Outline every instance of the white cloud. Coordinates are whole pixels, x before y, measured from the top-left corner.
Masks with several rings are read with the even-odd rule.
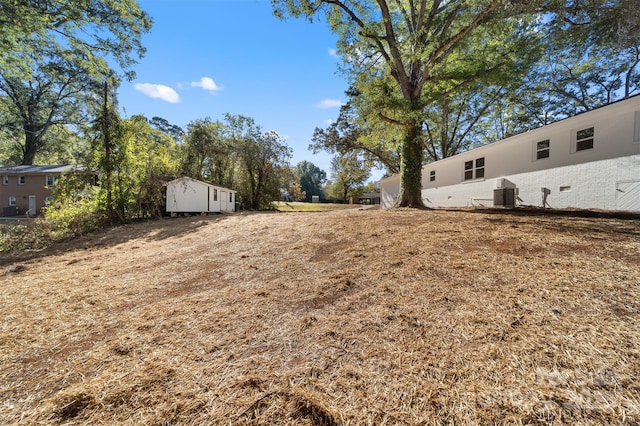
[[[333,119],[328,119],[324,120],[324,122],[326,125],[330,125],[334,123],[336,121]]]
[[[163,100],[170,103],[176,103],[180,102],[180,98],[178,94],[175,90],[170,87],[164,85],[144,83],[134,84],[135,89],[152,98],[162,99]]]
[[[199,87],[205,90],[213,92],[222,90],[223,88],[222,86],[218,86],[214,81],[212,78],[206,77],[202,77],[199,81],[195,82],[191,82],[191,86],[194,87]]]
[[[337,58],[338,56],[337,50],[334,48],[329,48],[328,51],[329,55]]]
[[[338,100],[330,99],[324,99],[318,104],[316,106],[321,109],[326,109],[339,107],[343,105],[342,101]]]

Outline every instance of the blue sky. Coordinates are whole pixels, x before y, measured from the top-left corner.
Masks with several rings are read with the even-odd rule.
[[[135,68],[137,76],[133,82],[122,84],[119,91],[119,105],[126,117],[141,113],[149,118],[159,116],[184,128],[192,120],[208,117],[221,121],[225,113],[252,117],[264,131],[275,130],[293,150],[292,165],[304,160],[311,161],[330,175],[330,155],[323,153],[314,156],[307,148],[316,127],[326,127],[337,118],[348,82],[346,77],[338,74],[339,59],[335,55],[336,36],[331,33],[326,23],[314,20],[313,24],[301,19],[280,20],[273,17],[270,0],[139,0],[140,6],[155,19],[153,28],[142,40],[148,52]]]

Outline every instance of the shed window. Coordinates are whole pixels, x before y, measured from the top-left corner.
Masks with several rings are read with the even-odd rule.
[[[2,184],[4,185],[8,185],[9,181],[9,177],[5,175],[3,176],[2,177]]]
[[[18,179],[18,184],[20,185],[24,185],[26,180],[25,176],[19,176]]]
[[[9,196],[8,198],[9,206],[16,206],[16,197],[14,196]]]
[[[585,150],[592,149],[594,145],[594,127],[589,127],[589,128],[578,130],[576,134],[576,143],[575,148],[576,152]]]
[[[549,158],[550,154],[550,140],[546,140],[540,141],[536,143],[536,159],[538,160],[546,158]]]
[[[437,171],[433,170],[431,171],[430,172],[430,181],[435,181],[436,179],[436,172]]]
[[[229,202],[232,202],[232,194],[230,191],[229,196]]]
[[[464,179],[465,180],[479,179],[484,178],[485,174],[484,170],[485,166],[485,159],[486,158],[482,157],[475,160],[465,162]]]
[[[218,198],[217,193],[217,189],[214,189],[214,201],[217,201]]]

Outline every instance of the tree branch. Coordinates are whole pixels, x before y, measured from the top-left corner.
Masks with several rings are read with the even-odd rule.
[[[474,19],[455,34],[444,41],[439,48],[435,49],[429,58],[426,65],[421,78],[415,89],[416,93],[421,93],[423,87],[429,77],[429,68],[436,63],[440,62],[450,54],[455,45],[483,22],[491,12],[496,10],[500,7],[500,3],[498,0],[494,0],[482,11],[476,15]]]
[[[352,21],[356,23],[362,30],[361,35],[365,37],[373,40],[377,46],[380,52],[385,58],[388,62],[390,59],[381,41],[381,37],[367,32],[367,28],[365,24],[353,10],[346,5],[343,1],[339,0],[322,0],[322,2],[328,4],[332,4],[340,8],[343,12],[347,14]]]
[[[398,125],[403,127],[408,128],[412,127],[412,125],[408,123],[404,123],[394,119],[388,117],[381,113],[378,113],[378,117],[383,121],[391,124]]]

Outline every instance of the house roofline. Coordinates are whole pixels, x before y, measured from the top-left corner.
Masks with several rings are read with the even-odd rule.
[[[42,166],[38,165],[26,165],[6,166],[0,167],[0,174],[35,174],[58,173],[62,173],[72,171],[85,171],[87,166],[81,165],[64,164],[62,165],[46,165]]]
[[[218,185],[213,184],[196,179],[186,176],[178,178],[177,178],[167,182],[163,184],[163,186],[167,186],[171,183],[183,180],[188,180],[206,185],[213,188],[222,189],[232,192],[237,193],[237,191],[230,188],[225,187]]]
[[[442,159],[425,164],[421,169],[423,171],[433,164],[451,160],[460,156],[473,152],[486,149],[497,144],[509,143],[512,139],[520,137],[527,134],[531,134],[535,132],[541,132],[550,128],[551,127],[555,127],[569,120],[573,120],[596,112],[602,109],[610,107],[614,105],[629,102],[640,99],[640,93],[632,96],[612,102],[578,114],[560,119],[551,123],[522,132],[481,146],[470,149]],[[399,178],[400,174],[395,174],[379,180],[378,182],[382,182],[392,178]]]

